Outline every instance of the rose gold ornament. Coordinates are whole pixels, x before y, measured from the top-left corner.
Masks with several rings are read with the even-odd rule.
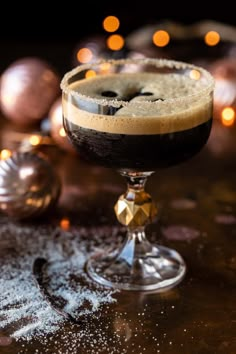
[[[48,160],[38,153],[28,152],[21,152],[19,151],[12,154],[13,155],[4,160],[0,161],[0,208],[3,213],[17,220],[21,220],[38,217],[50,209],[56,202],[59,196],[61,188],[61,182]]]
[[[9,119],[19,124],[27,125],[32,124],[40,120],[48,113],[51,106],[60,93],[60,77],[51,66],[44,60],[34,57],[28,57],[17,60],[8,66],[2,74],[0,84],[0,103],[3,114]]]
[[[56,144],[64,150],[69,151],[67,152],[77,153],[74,147],[73,147],[66,134],[63,126],[62,107],[61,98],[58,98],[54,103],[51,108],[49,113],[50,129],[50,134]]]

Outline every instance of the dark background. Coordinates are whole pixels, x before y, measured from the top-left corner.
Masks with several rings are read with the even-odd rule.
[[[117,0],[105,0],[101,1],[95,0],[49,2],[50,0],[46,2],[33,1],[25,3],[21,1],[13,3],[5,1],[4,3],[5,11],[1,11],[0,32],[0,40],[5,41],[9,40],[38,41],[74,41],[88,34],[103,32],[101,24],[104,17],[108,15],[114,15],[118,16],[121,22],[120,32],[124,35],[141,26],[150,23],[155,23],[164,19],[176,20],[185,23],[190,23],[204,19],[211,19],[235,25],[236,23],[235,15],[231,5],[226,1],[220,0],[212,2],[200,0],[196,1],[150,0],[137,0],[133,1]]]
[[[202,20],[213,20],[232,25],[236,24],[234,12],[230,5],[227,1],[218,1],[213,3],[205,1],[200,2],[188,1],[184,3],[180,1],[160,0],[138,0],[134,1],[114,0],[107,1],[87,0],[73,2],[71,1],[49,2],[4,2],[5,10],[1,12],[0,25],[0,51],[1,55],[0,66],[0,71],[3,71],[10,63],[19,58],[26,56],[37,56],[50,61],[61,73],[69,69],[71,65],[71,59],[72,53],[77,44],[81,42],[86,37],[104,33],[102,26],[103,19],[108,15],[116,15],[120,20],[120,27],[118,32],[124,36],[139,28],[148,24],[154,24],[164,20],[178,21],[184,24],[190,24]]]

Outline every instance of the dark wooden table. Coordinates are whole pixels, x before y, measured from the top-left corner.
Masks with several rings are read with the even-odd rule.
[[[202,151],[192,159],[178,166],[159,171],[149,178],[147,189],[159,205],[159,220],[146,228],[151,241],[173,247],[181,253],[187,263],[187,274],[183,281],[173,289],[162,293],[151,293],[122,291],[112,295],[116,302],[102,306],[84,318],[81,324],[73,324],[70,320],[62,322],[58,329],[40,339],[33,337],[29,340],[11,338],[14,328],[20,328],[21,324],[16,322],[0,330],[0,354],[29,353],[51,353],[55,354],[78,353],[93,354],[97,353],[176,354],[232,354],[236,353],[236,186],[236,126],[224,127],[219,120],[215,120],[209,141]],[[83,248],[86,243],[88,248],[97,242],[98,247],[115,242],[117,234],[119,243],[124,235],[124,230],[118,223],[113,212],[113,206],[119,196],[125,189],[125,182],[115,171],[89,165],[78,157],[54,147],[50,156],[63,184],[62,193],[53,213],[40,221],[21,223],[10,220],[2,214],[0,218],[0,259],[1,267],[21,262],[14,244],[10,244],[8,231],[16,230],[18,236],[26,230],[32,244],[37,243],[38,227],[48,231],[48,238],[52,237],[52,230],[57,228],[62,218],[70,219],[70,225],[61,228],[61,234],[69,233],[68,244],[79,229],[83,234]],[[26,247],[23,243],[20,253]],[[0,324],[3,318],[0,311]],[[111,233],[114,227],[117,233]],[[21,242],[25,242],[24,235]]]

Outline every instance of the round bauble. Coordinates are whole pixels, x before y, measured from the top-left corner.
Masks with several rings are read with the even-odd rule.
[[[51,65],[42,59],[35,57],[27,57],[18,60],[9,65],[1,75],[0,84],[0,107],[5,117],[19,124],[31,125],[40,120],[48,113],[52,104],[59,95],[60,93],[60,77]]]
[[[19,151],[13,153],[12,156],[0,161],[0,210],[5,214],[17,220],[23,220],[31,218],[35,218],[43,214],[54,206],[58,199],[61,189],[61,182],[48,160],[43,155],[32,152],[23,152]]]

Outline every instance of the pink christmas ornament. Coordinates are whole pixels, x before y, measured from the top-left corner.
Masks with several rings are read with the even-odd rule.
[[[52,67],[44,60],[34,57],[26,57],[13,62],[2,74],[0,84],[0,106],[3,113],[7,118],[19,124],[28,125],[32,124],[42,119],[49,111],[52,104],[60,93],[60,77]]]

